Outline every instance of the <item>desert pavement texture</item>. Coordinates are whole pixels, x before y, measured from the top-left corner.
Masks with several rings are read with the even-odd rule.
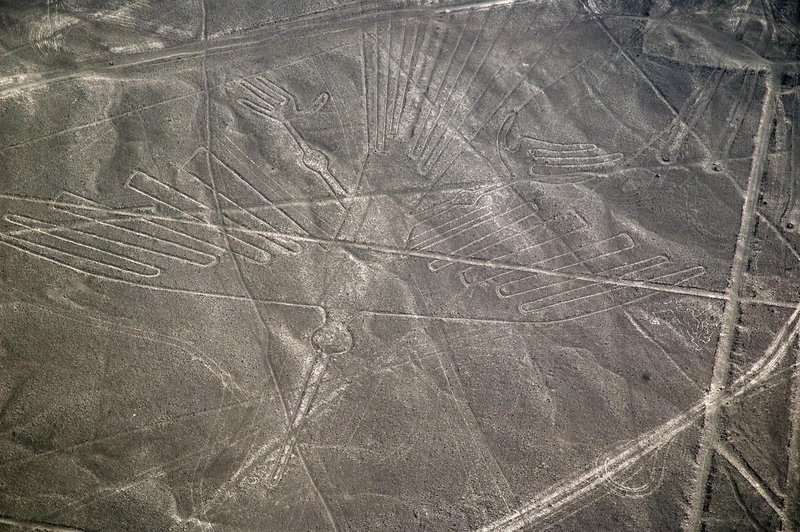
[[[800,530],[800,3],[787,0],[386,0],[20,0],[0,2],[0,530],[215,531]]]

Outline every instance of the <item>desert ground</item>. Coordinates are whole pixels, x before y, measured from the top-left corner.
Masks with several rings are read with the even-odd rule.
[[[800,530],[800,3],[787,0],[371,0],[20,0],[0,2],[0,529],[52,531],[425,531]]]

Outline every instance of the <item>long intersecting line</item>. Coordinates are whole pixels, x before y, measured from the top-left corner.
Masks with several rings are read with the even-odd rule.
[[[692,532],[703,527],[702,516],[707,495],[707,484],[711,467],[711,459],[714,452],[719,450],[719,395],[726,382],[730,365],[730,353],[732,346],[732,338],[741,301],[739,286],[743,275],[748,245],[745,239],[749,240],[753,231],[756,217],[765,223],[781,242],[796,258],[800,258],[797,250],[783,235],[771,220],[758,210],[756,201],[767,155],[767,149],[776,102],[770,102],[775,96],[775,80],[767,79],[767,92],[752,160],[747,190],[743,191],[739,185],[726,171],[724,175],[744,199],[740,231],[737,237],[736,251],[729,281],[728,298],[726,302],[715,361],[715,365],[700,450],[698,476],[691,502],[691,506],[687,526]],[[675,116],[679,115],[678,110],[670,104],[660,90],[644,72],[641,67],[624,49],[617,41],[599,16],[594,17],[605,33]],[[704,140],[690,127],[689,134],[696,139],[707,153],[711,152]],[[787,514],[776,510],[785,525],[791,526]],[[773,65],[769,64],[765,70],[771,76]],[[767,497],[767,502],[775,508]],[[745,232],[745,223],[748,228]]]
[[[756,217],[756,210],[761,181],[765,167],[772,124],[775,114],[775,80],[771,76],[766,79],[767,87],[755,142],[755,150],[742,209],[741,219],[727,291],[728,298],[725,303],[715,356],[715,361],[710,389],[706,397],[704,422],[698,458],[698,467],[687,525],[688,531],[695,532],[701,530],[707,491],[707,487],[715,446],[719,439],[719,418],[723,398],[726,391],[730,369],[730,356],[740,308],[740,296],[747,264],[751,236],[754,230]]]
[[[774,83],[769,80],[757,136],[757,140],[743,205],[739,231],[727,289],[725,293],[651,283],[572,274],[564,275],[552,271],[485,260],[464,258],[442,253],[414,251],[373,244],[340,240],[321,239],[278,233],[286,237],[302,241],[331,243],[339,246],[359,248],[404,256],[442,259],[487,267],[516,270],[594,282],[720,299],[725,301],[722,323],[717,349],[711,388],[704,405],[705,422],[699,461],[700,466],[693,499],[689,525],[694,530],[702,525],[702,505],[705,501],[710,462],[715,448],[719,444],[718,421],[721,402],[729,393],[727,384],[733,335],[741,303],[748,301],[741,294],[748,251],[757,212],[757,198],[767,153],[767,148],[774,109]],[[208,104],[206,100],[206,127],[209,127]],[[248,231],[254,233],[273,234],[265,231]],[[208,50],[201,51],[204,61]],[[205,23],[202,36],[206,39]],[[205,93],[208,97],[207,79]],[[221,211],[217,202],[217,212]],[[172,220],[179,223],[184,220]]]
[[[295,241],[334,246],[349,249],[356,249],[405,257],[410,257],[444,261],[467,265],[542,275],[562,279],[604,284],[619,287],[633,288],[726,301],[730,298],[729,293],[700,288],[626,279],[607,277],[601,275],[573,273],[509,262],[487,259],[465,257],[448,253],[404,248],[388,245],[335,238],[324,238],[279,231],[271,231],[241,227],[225,227],[230,234],[249,234]],[[123,220],[137,219],[169,222],[209,229],[221,229],[222,225],[213,223],[151,214],[141,210],[127,212],[122,210]],[[742,303],[764,304],[784,308],[794,309],[796,303],[791,301],[783,301],[754,297],[738,297]],[[142,285],[147,288],[170,290],[166,287]],[[317,307],[312,303],[295,303],[300,306]],[[41,232],[53,232],[60,229],[56,228]],[[108,217],[105,221],[114,220]],[[211,296],[220,294],[207,294]]]
[[[15,530],[27,530],[47,532],[83,532],[83,530],[81,529],[58,525],[36,521],[20,520],[5,516],[0,516],[0,525],[5,525]]]
[[[676,416],[659,426],[643,434],[601,459],[598,466],[555,484],[518,509],[481,528],[481,532],[512,531],[544,521],[590,495],[594,491],[620,473],[629,469],[643,458],[664,446],[694,425],[703,415],[706,406],[704,400],[700,400]],[[795,342],[800,332],[800,303],[759,359],[724,392],[724,401],[736,400],[762,386],[774,373],[776,368],[786,359],[791,342]]]
[[[722,300],[729,298],[725,293],[706,289],[626,279],[607,277],[596,275],[557,271],[539,267],[496,260],[466,257],[441,252],[411,249],[388,245],[335,238],[324,238],[307,235],[301,235],[280,231],[271,231],[238,227],[230,227],[226,225],[142,213],[134,217],[139,219],[165,221],[204,228],[219,229],[223,227],[231,234],[248,234],[287,239],[299,242],[304,242],[370,251],[404,257],[411,257],[452,262],[466,265],[537,274],[563,279],[605,284],[622,287],[633,288]],[[779,302],[781,306],[789,305],[793,309],[793,304],[789,302]],[[123,219],[131,219],[130,215]]]
[[[790,406],[790,431],[788,455],[788,460],[785,489],[786,496],[785,501],[786,517],[782,524],[785,532],[796,532],[800,527],[800,361],[797,356],[800,352],[795,344],[794,355],[795,359],[793,364],[792,387]]]
[[[207,51],[203,50],[202,54],[201,67],[205,105],[204,114],[204,120],[205,162],[210,181],[214,206],[218,216],[222,217],[219,191],[217,187],[211,160],[212,129],[211,124],[211,94],[208,86]],[[222,224],[222,231],[227,250],[232,259],[233,264],[242,288],[247,295],[253,310],[264,330],[265,336],[270,334],[266,321],[247,283],[237,256],[232,250],[230,241],[229,230],[227,224]],[[295,452],[309,481],[312,489],[322,505],[325,514],[334,532],[338,530],[337,524],[327,501],[320,491],[301,450],[296,447]],[[276,370],[268,352],[265,357],[269,372],[269,376],[280,400],[287,420],[287,432],[291,427],[291,414],[286,397],[286,393],[282,388],[278,379]],[[204,42],[208,40],[207,23],[206,0],[201,1],[203,12],[202,33]],[[204,507],[202,516],[207,511]]]

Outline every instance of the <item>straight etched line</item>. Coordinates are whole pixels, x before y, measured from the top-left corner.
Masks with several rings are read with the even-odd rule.
[[[434,39],[435,55],[429,54],[430,42],[427,43],[427,47],[422,61],[420,74],[417,85],[417,91],[420,95],[421,102],[417,105],[415,116],[411,121],[411,134],[413,140],[418,133],[417,130],[420,124],[423,110],[428,111],[428,106],[432,105],[431,95],[433,91],[432,86],[434,75],[438,64],[445,46],[450,30],[449,26],[443,26],[434,22],[432,26],[431,38]],[[408,155],[414,158],[414,152],[415,144],[409,141]]]
[[[394,101],[391,118],[389,125],[388,138],[395,138],[397,131],[399,113],[404,103],[405,94],[401,92],[401,87],[405,88],[407,84],[408,70],[409,67],[404,67],[406,59],[408,47],[410,46],[412,51],[415,43],[419,24],[415,20],[413,37],[409,40],[409,35],[408,20],[403,20],[403,27],[400,51],[398,72],[396,78]]]
[[[795,343],[795,364],[793,364],[792,387],[792,395],[790,405],[790,429],[787,470],[785,491],[786,495],[784,507],[787,515],[782,524],[783,530],[787,532],[797,532],[800,528],[800,370],[798,364],[798,347]]]
[[[368,83],[367,68],[368,70],[365,40],[364,36],[365,32],[362,28],[360,32],[361,58],[362,66],[362,85],[364,110],[365,126],[367,149],[368,153],[373,144],[372,137],[373,134],[370,127],[371,122],[370,109],[371,108],[369,99],[370,95]]]
[[[787,516],[771,489],[762,481],[747,463],[723,442],[716,442],[715,449],[729,464],[733,466],[736,470],[754,489],[785,523]]]
[[[412,257],[451,262],[474,266],[547,275],[559,278],[622,286],[722,300],[728,299],[728,294],[699,288],[686,288],[657,283],[609,278],[595,275],[560,272],[534,267],[488,259],[473,258],[457,256],[447,253],[410,249],[372,243],[366,243],[350,240],[325,238],[274,231],[259,230],[240,227],[228,227],[224,229],[234,234],[251,234],[284,239],[355,249],[359,249],[399,256],[404,258]],[[193,225],[210,229],[220,229],[219,224],[161,216],[141,214],[139,218],[168,221],[178,224]],[[217,214],[222,217],[222,210]]]
[[[436,132],[438,128],[443,127],[440,122],[442,115],[446,110],[452,100],[454,92],[458,89],[459,83],[470,60],[483,33],[490,18],[491,12],[487,12],[483,18],[479,29],[476,36],[473,38],[468,51],[451,86],[447,92],[443,103],[438,105],[438,110],[434,119],[428,122],[427,134],[424,134],[423,145],[420,151],[420,156],[424,159],[421,166],[423,173],[427,173],[431,166],[429,163],[431,151],[436,147],[431,144],[431,139]],[[465,26],[467,27],[469,20]]]
[[[624,314],[631,324],[640,335],[658,348],[665,357],[692,386],[694,388],[700,390],[701,388],[699,384],[681,367],[664,347],[651,335],[646,331],[641,323],[629,312],[625,309]]]
[[[453,136],[452,126],[453,118],[457,116],[464,106],[464,103],[476,80],[485,67],[487,58],[491,55],[500,39],[505,29],[505,23],[515,6],[513,6],[505,10],[503,17],[498,23],[498,28],[491,43],[487,48],[477,68],[474,70],[471,78],[447,119],[440,135],[435,141],[429,158],[428,167],[431,168],[437,164]],[[471,107],[467,114],[462,117],[456,129],[461,125],[471,112]],[[487,83],[488,87],[494,79],[490,79]]]
[[[378,84],[376,96],[378,103],[376,108],[377,118],[377,127],[376,131],[377,141],[377,151],[382,153],[385,149],[385,128],[388,102],[389,88],[389,79],[392,69],[390,51],[392,38],[391,33],[391,20],[385,29],[380,29],[376,31],[376,45],[375,49],[376,65],[376,73]],[[381,43],[384,39],[387,41],[385,51]]]
[[[684,287],[641,281],[610,278],[595,275],[561,272],[535,267],[484,259],[457,256],[447,253],[401,248],[393,246],[339,239],[332,239],[270,231],[255,230],[243,228],[228,228],[233,232],[260,234],[265,236],[282,237],[287,239],[369,251],[399,256],[404,258],[412,257],[435,260],[436,259],[473,266],[486,267],[497,269],[541,274],[554,277],[657,291],[723,300],[728,298],[728,294],[705,289]],[[196,225],[199,223],[186,220],[173,220],[176,222]],[[198,224],[213,228],[214,224]]]
[[[728,464],[724,469],[724,473],[727,480],[735,500],[739,507],[744,513],[752,526],[757,532],[767,532],[767,529],[763,527],[758,518],[753,513],[748,504],[742,496],[738,484],[734,478],[730,465]]]
[[[409,92],[416,87],[417,81],[415,74],[418,68],[424,68],[425,56],[420,62],[420,56],[427,51],[433,31],[433,26],[429,18],[425,23],[425,30],[420,34],[419,28],[420,24],[418,22],[411,56],[408,68],[405,73],[406,83],[401,102],[400,109],[395,130],[395,135],[399,135],[405,109],[406,99]]]
[[[58,525],[36,521],[22,520],[4,516],[0,516],[0,524],[20,529],[49,532],[83,532],[82,529]]]
[[[386,32],[388,35],[388,43],[386,49],[386,86],[383,113],[383,125],[380,132],[382,140],[382,144],[385,146],[387,136],[387,132],[390,126],[391,120],[390,109],[393,109],[394,102],[390,103],[390,97],[394,91],[392,89],[393,84],[392,79],[397,79],[397,69],[392,69],[393,59],[392,49],[393,43],[393,32],[394,22],[390,15],[390,18]],[[398,63],[403,59],[400,56]]]
[[[537,54],[536,59],[525,74],[510,90],[505,93],[500,102],[473,132],[461,133],[462,137],[468,142],[476,137],[492,118],[502,107],[527,77],[529,73],[538,63],[538,59],[557,43],[562,34],[572,25],[576,16],[563,26],[544,50]],[[532,26],[528,26],[518,37],[492,76],[492,79],[497,79],[499,74],[509,62],[513,52],[521,42]],[[489,82],[474,101],[467,113],[453,130],[460,132],[462,125],[478,106],[480,102],[492,86]],[[449,165],[447,165],[430,182],[429,189],[437,185],[441,178],[445,175]],[[412,207],[411,211],[417,208],[427,196],[430,190],[426,190]],[[455,136],[450,135],[440,151],[444,152],[449,146]]]
[[[631,441],[601,461],[600,465],[550,488],[518,509],[482,527],[480,532],[501,531],[515,531],[541,522],[584,498],[618,474],[636,464],[640,459],[665,446],[676,437],[693,426],[703,413],[705,402],[701,400],[663,424]],[[785,358],[789,342],[794,341],[800,331],[800,305],[796,305],[794,311],[760,359],[754,364],[724,392],[726,400],[734,400],[755,389],[769,377]]]
[[[374,130],[374,149],[380,153],[379,126],[379,114],[378,110],[380,105],[379,98],[380,85],[379,82],[380,78],[379,73],[380,60],[379,37],[378,24],[376,23],[373,28],[374,47],[373,48],[373,59],[374,67],[373,72],[374,76],[373,91],[373,111],[372,115]]]
[[[755,149],[742,209],[741,221],[727,291],[727,299],[724,307],[710,388],[705,401],[705,417],[698,458],[698,467],[687,525],[689,532],[697,532],[701,529],[714,448],[719,439],[719,416],[727,385],[730,369],[730,356],[733,345],[733,339],[740,309],[740,292],[742,287],[751,237],[754,229],[758,196],[765,165],[775,111],[775,79],[769,76],[756,139]]]
[[[420,146],[420,142],[426,134],[432,113],[439,102],[443,87],[446,85],[456,55],[463,39],[466,30],[472,18],[472,12],[470,12],[460,31],[456,42],[448,58],[446,67],[441,80],[438,84],[435,95],[431,101],[425,106],[425,118],[416,122],[419,130],[411,151],[412,156],[416,158],[422,156],[422,150]],[[435,64],[432,73],[432,78],[435,73]],[[438,64],[438,55],[436,63]]]

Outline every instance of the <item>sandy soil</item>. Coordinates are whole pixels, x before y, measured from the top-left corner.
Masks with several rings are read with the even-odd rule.
[[[0,17],[0,529],[57,531],[532,530],[800,530],[800,81],[800,7],[792,1],[412,1],[192,1],[44,0],[5,2]]]

